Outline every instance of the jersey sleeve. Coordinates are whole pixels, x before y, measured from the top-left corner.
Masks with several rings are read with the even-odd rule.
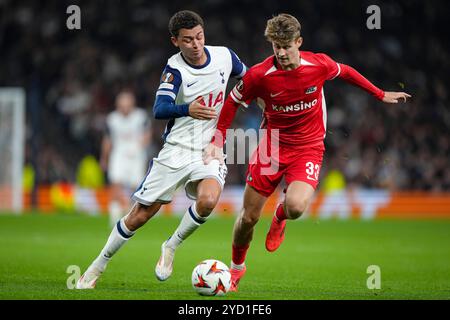
[[[247,69],[244,63],[243,64],[237,55],[233,50],[229,49],[231,56],[232,68],[231,72],[231,76],[239,79],[243,77],[247,70]]]
[[[189,104],[184,104],[176,105],[175,102],[178,93],[181,86],[182,80],[181,74],[178,70],[167,65],[164,70],[161,77],[160,84],[156,93],[156,97],[153,109],[155,119],[166,119],[177,118],[189,115]]]
[[[340,64],[335,61],[327,55],[323,53],[318,53],[320,54],[316,54],[316,55],[319,59],[326,70],[326,80],[330,80],[334,79],[340,75],[341,71]]]
[[[367,79],[352,67],[344,64],[340,64],[341,72],[339,76],[342,79],[353,85],[357,86],[371,94],[376,98],[381,101],[384,99],[385,92],[376,86]]]
[[[377,87],[353,68],[349,66],[344,64],[338,63],[331,59],[328,55],[322,53],[316,55],[322,63],[326,68],[327,77],[326,78],[327,80],[331,80],[338,77],[356,86],[357,86],[371,94],[377,99],[382,100],[384,96],[384,91]]]
[[[255,99],[257,95],[256,96],[256,91],[257,85],[253,70],[251,68],[243,77],[234,87],[230,92],[229,96],[234,102],[243,106],[247,108],[251,101]]]
[[[160,96],[164,95],[169,96],[175,100],[180,88],[182,81],[181,73],[177,69],[173,68],[168,65],[167,64],[161,75],[160,84],[156,93],[156,96]]]

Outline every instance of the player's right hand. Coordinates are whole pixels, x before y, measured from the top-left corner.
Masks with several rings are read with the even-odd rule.
[[[205,165],[209,164],[212,160],[216,159],[221,163],[219,164],[224,164],[224,159],[223,148],[219,147],[212,143],[209,143],[207,147],[204,149],[203,154],[203,160]]]
[[[201,120],[209,120],[217,118],[217,114],[214,108],[209,107],[205,106],[204,102],[203,97],[198,97],[197,99],[190,103],[189,108],[189,115],[193,118]]]
[[[406,104],[407,98],[411,98],[411,95],[407,93],[403,92],[385,92],[385,96],[383,97],[382,101],[386,103],[398,103],[401,98]]]

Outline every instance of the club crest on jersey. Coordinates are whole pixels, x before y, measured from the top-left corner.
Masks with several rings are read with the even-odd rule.
[[[224,72],[221,70],[219,73],[222,78],[221,82],[223,83],[221,84],[225,83],[224,76]]]
[[[167,83],[171,83],[173,81],[174,77],[172,73],[168,72],[164,74],[163,75],[161,79],[163,79],[160,81]]]
[[[317,88],[316,86],[312,86],[308,88],[307,88],[305,92],[305,94],[310,94],[315,92],[316,90],[317,92]]]

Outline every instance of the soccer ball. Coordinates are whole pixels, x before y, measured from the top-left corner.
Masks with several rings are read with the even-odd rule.
[[[228,267],[222,262],[218,260],[213,259],[209,259],[203,261],[197,265],[194,269],[192,273],[192,285],[194,289],[198,294],[208,296],[222,296],[226,294],[229,290],[231,285],[231,275]]]

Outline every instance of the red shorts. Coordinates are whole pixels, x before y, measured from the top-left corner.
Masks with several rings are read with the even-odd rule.
[[[302,181],[308,183],[315,189],[317,188],[319,175],[325,149],[323,145],[313,147],[295,148],[297,149],[282,147],[279,148],[279,156],[273,155],[269,158],[260,152],[260,144],[258,146],[250,161],[247,171],[246,183],[251,186],[262,195],[267,197],[271,195],[279,184],[284,176],[287,186],[294,181]]]

